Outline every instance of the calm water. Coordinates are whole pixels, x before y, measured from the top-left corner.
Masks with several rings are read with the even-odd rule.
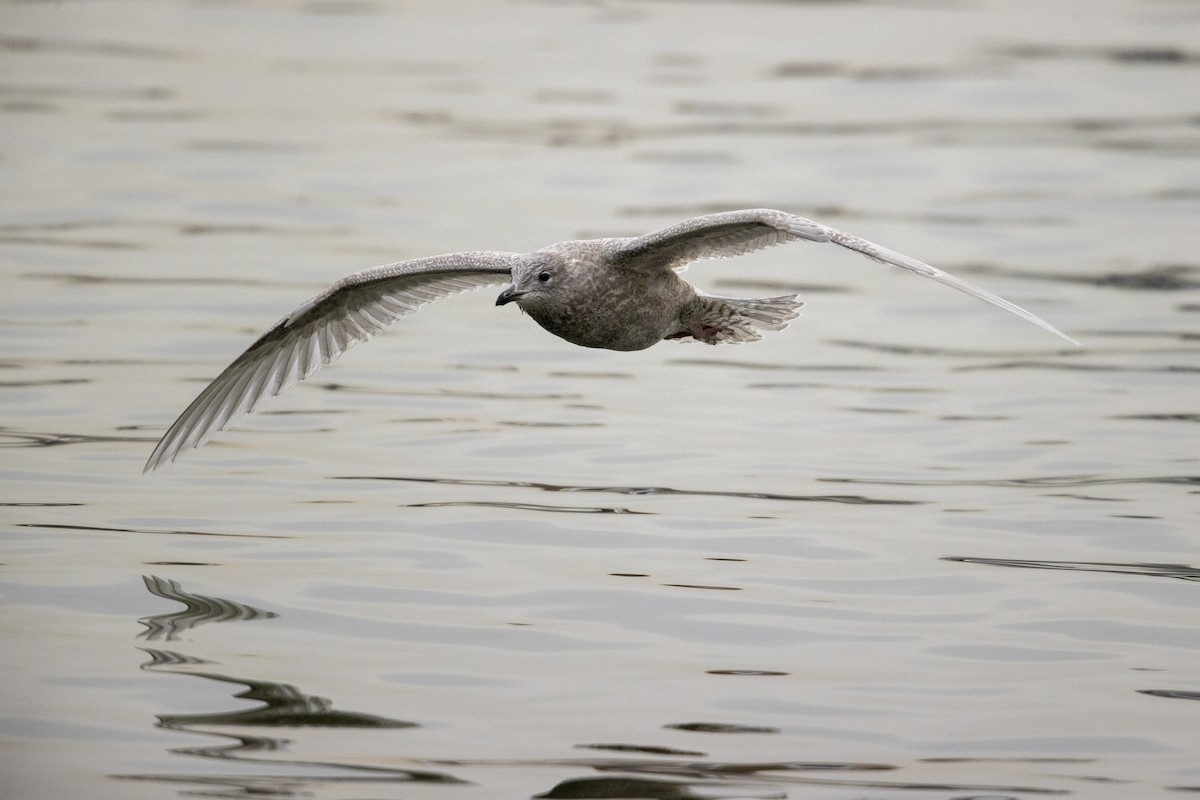
[[[890,3],[218,2],[58,2],[0,4],[0,380],[2,462],[0,796],[11,798],[305,797],[310,798],[1157,798],[1200,792],[1200,227],[1200,5],[1182,0]],[[271,322],[342,274],[378,263],[462,249],[529,250],[566,237],[638,234],[705,211],[765,205],[809,215],[947,268],[1029,307],[1087,344],[1080,350],[984,305],[831,247],[795,245],[690,270],[708,290],[747,295],[800,290],[809,302],[800,323],[755,345],[717,348],[669,343],[633,355],[574,349],[481,292],[439,302],[154,476],[140,474],[155,439],[206,382]]]

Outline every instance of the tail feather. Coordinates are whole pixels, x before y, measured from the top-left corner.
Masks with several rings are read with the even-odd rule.
[[[682,341],[697,341],[709,344],[742,343],[756,341],[762,338],[761,331],[777,331],[785,329],[799,314],[799,309],[804,303],[795,295],[756,299],[733,298],[702,295],[696,298],[696,303],[682,330],[668,337]]]

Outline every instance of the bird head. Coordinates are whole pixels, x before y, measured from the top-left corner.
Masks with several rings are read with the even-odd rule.
[[[512,283],[501,292],[496,301],[497,307],[514,301],[524,310],[534,310],[554,303],[568,290],[567,265],[562,258],[548,252],[537,252],[531,254],[512,269]]]

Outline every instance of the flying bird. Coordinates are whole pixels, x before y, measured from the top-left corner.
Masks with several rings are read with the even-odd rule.
[[[560,242],[527,254],[491,251],[472,251],[416,259],[369,269],[347,276],[291,312],[250,346],[197,396],[161,438],[144,467],[147,472],[175,459],[184,450],[201,445],[237,415],[249,412],[262,397],[277,394],[424,305],[443,297],[493,284],[508,283],[495,301],[497,306],[514,303],[548,332],[579,346],[624,351],[643,350],[663,340],[694,341],[712,344],[752,342],[761,338],[761,332],[786,329],[802,304],[796,295],[751,299],[712,296],[697,289],[678,275],[693,261],[737,256],[791,241],[829,242],[858,252],[875,261],[905,269],[1004,309],[1075,344],[1079,343],[1029,311],[925,263],[809,219],[776,210],[750,209],[700,216],[643,236]]]

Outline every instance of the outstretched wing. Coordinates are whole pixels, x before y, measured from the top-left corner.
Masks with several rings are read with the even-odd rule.
[[[611,257],[615,266],[645,272],[681,269],[694,260],[732,257],[790,241],[830,242],[858,252],[873,260],[913,272],[1001,308],[1049,331],[1074,344],[1079,343],[1036,315],[992,293],[972,285],[950,274],[915,259],[809,219],[770,209],[752,209],[713,214],[694,218],[642,237],[620,240]]]
[[[176,458],[182,450],[199,446],[239,414],[249,412],[262,397],[276,394],[330,363],[353,345],[366,340],[427,303],[448,295],[507,281],[519,254],[496,252],[464,252],[380,266],[347,276],[290,313],[249,347],[201,392],[161,438],[143,470],[150,471]]]

